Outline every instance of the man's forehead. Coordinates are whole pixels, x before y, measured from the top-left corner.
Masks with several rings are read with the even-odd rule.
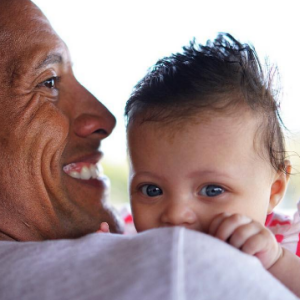
[[[33,15],[42,15],[42,13],[38,7],[29,0],[0,0],[0,14],[1,18],[0,20],[0,24],[5,23],[7,26],[9,20],[11,24],[17,24],[24,19],[32,18]],[[18,18],[12,18],[18,14]]]
[[[28,39],[35,35],[37,35],[41,32],[46,32],[50,33],[55,34],[47,19],[43,14],[38,7],[28,0],[0,0],[0,41],[2,45],[2,39],[9,40],[17,40]]]
[[[17,1],[13,0],[9,6],[5,0],[0,0],[0,42],[1,48],[0,67],[1,71],[0,76],[0,83],[13,87],[14,85],[19,84],[18,78],[27,74],[35,74],[48,65],[53,64],[60,64],[68,59],[68,54],[66,46],[63,42],[57,35],[50,25],[48,21],[37,7],[29,1],[25,0]],[[10,19],[14,20],[16,17],[16,21],[11,22]],[[22,9],[22,3],[26,5]],[[1,20],[2,15],[5,17]]]

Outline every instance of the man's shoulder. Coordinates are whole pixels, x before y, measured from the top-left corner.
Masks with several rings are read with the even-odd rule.
[[[140,299],[169,299],[171,292],[170,277],[175,268],[173,261],[174,257],[170,254],[178,243],[177,237],[182,229],[176,228],[167,228],[148,231],[134,236],[100,233],[91,234],[78,239],[48,241],[40,242],[0,242],[0,295],[0,299],[19,299],[22,294],[22,299],[131,299],[135,294]],[[157,285],[154,290],[152,284]]]
[[[41,255],[49,251],[51,252],[55,251],[55,255],[60,254],[64,255],[68,253],[75,253],[79,251],[82,253],[86,252],[90,253],[94,252],[105,251],[111,252],[114,248],[118,253],[120,248],[136,248],[140,243],[142,247],[149,248],[151,245],[151,248],[168,246],[177,244],[179,235],[186,231],[184,228],[177,227],[169,228],[162,228],[149,230],[142,233],[130,235],[103,233],[97,233],[89,234],[83,237],[75,239],[66,239],[42,241],[24,242],[0,241],[0,260],[7,256],[13,256],[17,257],[19,255],[28,257],[32,256],[36,257],[36,255],[41,254]]]
[[[178,227],[155,229],[136,235],[91,234],[79,239],[38,242],[0,242],[0,299],[10,300],[15,299],[31,300],[40,299],[50,300],[55,299],[94,299],[109,300],[116,299],[120,300],[135,299],[151,300],[156,299],[221,299],[225,300],[246,299],[295,299],[282,285],[263,269],[258,260],[244,254],[224,243],[204,234]]]

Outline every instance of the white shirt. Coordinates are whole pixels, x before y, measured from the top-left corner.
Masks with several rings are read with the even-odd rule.
[[[66,299],[71,300],[84,299],[95,300],[185,300],[189,299],[210,300],[218,299],[227,300],[241,299],[246,300],[255,300],[298,299],[264,269],[257,258],[246,255],[211,236],[178,227],[151,230],[137,235],[91,234],[79,239],[38,242],[18,242],[0,241],[0,300],[59,300]]]

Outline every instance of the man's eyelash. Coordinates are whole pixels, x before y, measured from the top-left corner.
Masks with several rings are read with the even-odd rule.
[[[57,85],[59,84],[61,77],[57,76],[53,76],[45,80],[38,84],[39,87],[44,87],[42,86],[49,88],[57,89]],[[53,79],[54,83],[53,81],[53,87],[51,86],[52,87],[47,87],[47,83],[46,85],[47,81],[49,84],[51,80],[52,81]]]

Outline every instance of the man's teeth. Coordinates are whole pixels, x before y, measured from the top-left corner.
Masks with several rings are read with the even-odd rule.
[[[70,172],[68,172],[68,175],[74,178],[85,180],[94,179],[98,178],[100,175],[99,169],[94,165],[89,165],[91,166],[84,166],[82,167],[80,172],[73,170]]]

